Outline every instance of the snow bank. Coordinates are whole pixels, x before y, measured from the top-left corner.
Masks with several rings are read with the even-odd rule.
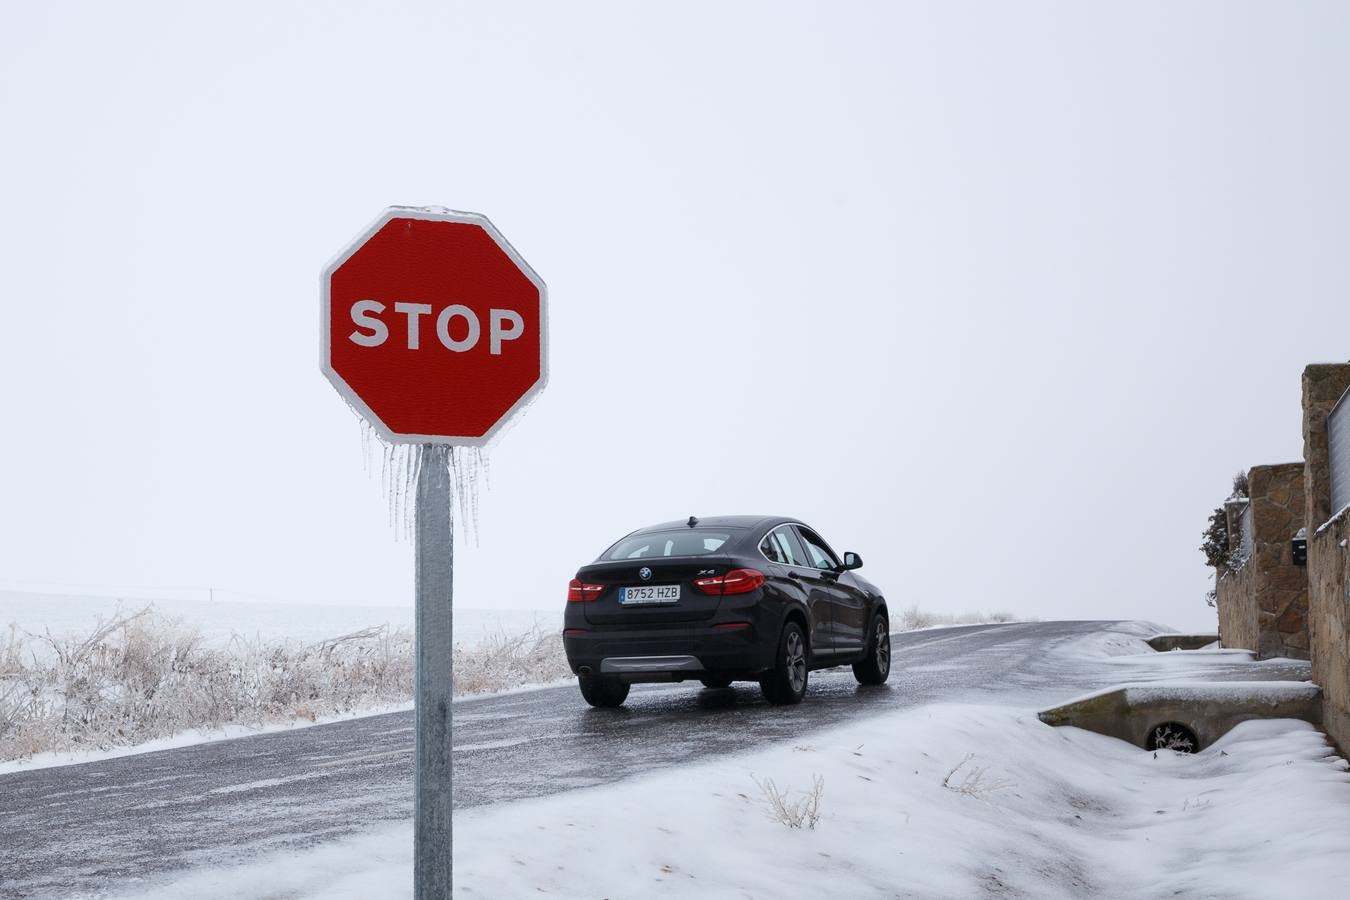
[[[1148,645],[1147,639],[1165,631],[1157,626],[1142,622],[1119,622],[1092,634],[1076,636],[1047,648],[1046,659],[1049,664],[1062,663],[1072,665],[1091,664],[1099,668],[1104,676],[1119,682],[1138,682],[1177,679],[1213,680],[1262,680],[1299,681],[1311,678],[1311,667],[1308,661],[1282,658],[1256,660],[1249,650],[1212,648],[1158,652]]]
[[[400,703],[377,705],[356,711],[307,719],[291,720],[264,725],[224,725],[214,728],[196,728],[186,729],[173,735],[126,746],[113,746],[101,749],[39,752],[25,758],[0,761],[0,775],[17,772],[104,760],[262,734],[315,726],[363,716],[411,710],[414,706],[410,700]]]
[[[1200,754],[1149,753],[1091,732],[1042,725],[1033,712],[994,707],[936,705],[875,718],[788,745],[632,781],[455,814],[456,896],[500,898],[548,896],[566,898],[696,896],[701,898],[928,897],[999,896],[1161,898],[1177,894],[1212,897],[1336,896],[1350,863],[1350,777],[1321,734],[1302,721],[1245,722]],[[411,896],[411,832],[407,824],[372,831],[361,838],[285,854],[241,867],[196,872],[175,881],[137,884],[135,896],[217,898],[280,897],[366,898]],[[774,820],[757,783],[770,778],[793,799],[823,778],[822,818],[815,828],[790,829]]]

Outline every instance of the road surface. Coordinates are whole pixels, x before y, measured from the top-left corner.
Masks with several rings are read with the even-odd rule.
[[[411,817],[413,721],[411,711],[69,766],[0,775],[0,898],[92,896],[134,888],[136,882],[204,865],[220,866],[351,835],[369,825]],[[1000,693],[1048,705],[1119,680],[1120,674],[1085,658],[1049,651],[1114,626],[1105,622],[1046,622],[964,627],[893,635],[894,670],[888,686],[860,689],[847,669],[812,673],[808,697],[799,707],[770,707],[750,683],[715,692],[695,684],[638,686],[621,710],[591,710],[571,685],[454,704],[455,804],[460,809],[590,786],[801,736],[870,713],[942,701],[998,702]],[[1306,672],[1251,671],[1248,662],[1245,677],[1307,677]]]

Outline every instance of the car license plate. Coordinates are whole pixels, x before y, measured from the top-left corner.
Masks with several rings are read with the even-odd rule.
[[[619,595],[620,605],[660,604],[678,602],[680,595],[680,585],[660,585],[658,586],[638,586],[621,588]]]

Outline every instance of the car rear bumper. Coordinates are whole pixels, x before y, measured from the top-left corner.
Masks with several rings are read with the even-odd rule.
[[[629,683],[652,681],[679,681],[711,673],[750,676],[772,667],[776,640],[764,640],[753,622],[736,628],[709,624],[633,628],[599,627],[584,629],[570,628],[563,634],[564,648],[572,671],[579,675],[600,674],[614,675]]]
[[[704,672],[705,668],[700,660],[693,656],[642,656],[638,657],[605,657],[600,663],[600,674],[619,674],[634,675],[650,673],[689,672]]]

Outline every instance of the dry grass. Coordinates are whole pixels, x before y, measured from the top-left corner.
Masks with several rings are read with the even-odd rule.
[[[814,829],[820,818],[820,808],[823,795],[823,776],[813,774],[813,785],[811,790],[803,792],[794,800],[790,795],[790,791],[778,789],[772,779],[767,778],[762,781],[752,778],[764,797],[769,817],[791,829],[799,829],[804,826],[809,829]]]
[[[964,796],[985,799],[1001,791],[1015,786],[1010,782],[1004,779],[988,777],[988,767],[970,765],[974,759],[974,754],[968,754],[961,761],[949,771],[943,781],[943,786]]]
[[[902,610],[892,622],[893,630],[910,631],[942,625],[957,625],[1003,623],[1017,621],[1031,621],[1007,611],[981,612],[969,612],[956,614],[923,612],[916,603]]]
[[[149,609],[104,621],[86,637],[29,634],[11,626],[0,637],[0,760],[15,759],[46,751],[65,751],[133,745],[190,729],[239,724],[253,726],[333,715],[412,700],[414,667],[413,638],[407,630],[377,626],[312,644],[235,637],[223,648],[205,646],[197,630]],[[454,647],[455,694],[479,693],[562,678],[569,673],[559,637],[538,629],[516,636],[499,634],[478,645]]]
[[[536,627],[516,635],[498,632],[472,647],[456,644],[454,654],[454,693],[460,695],[493,692],[529,684],[539,684],[568,678],[572,676],[559,634]]]

